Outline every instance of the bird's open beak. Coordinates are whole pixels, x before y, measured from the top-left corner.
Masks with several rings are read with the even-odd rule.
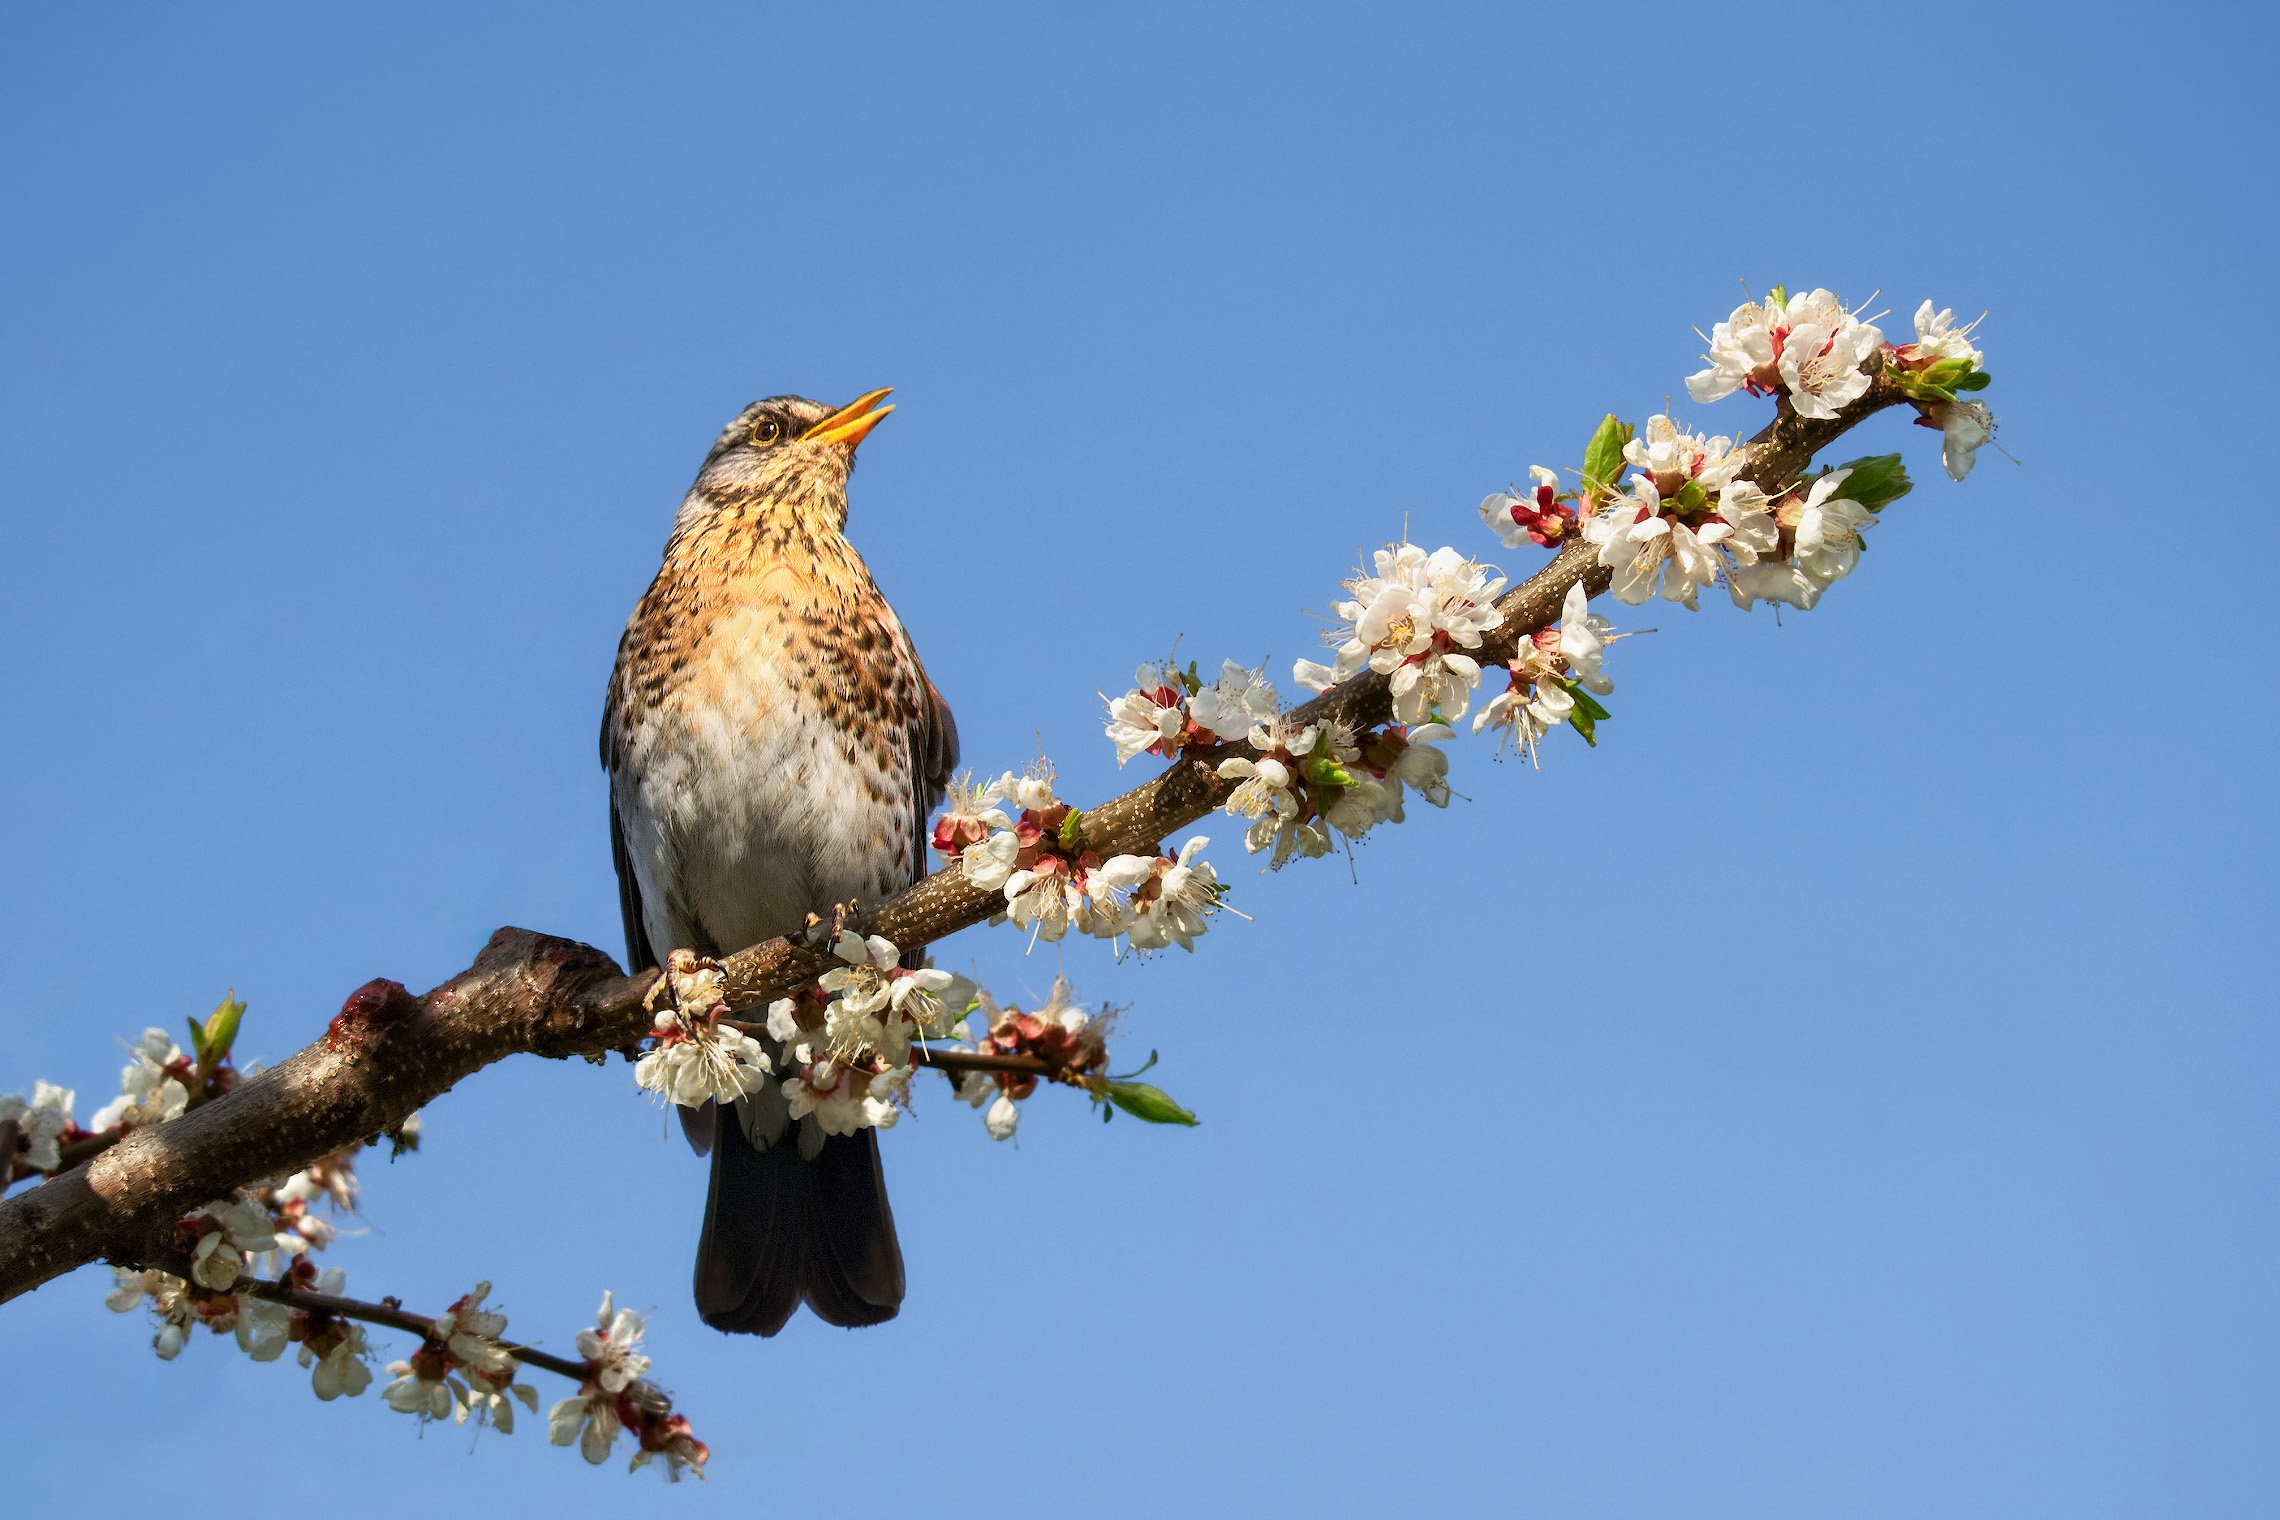
[[[891,393],[891,388],[884,388],[867,393],[819,421],[803,435],[803,441],[844,444],[851,452],[883,418],[894,409],[891,405],[877,406],[878,402]]]

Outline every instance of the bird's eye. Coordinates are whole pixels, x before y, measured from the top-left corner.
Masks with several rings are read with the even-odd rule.
[[[771,446],[781,441],[783,434],[782,424],[774,417],[764,416],[751,423],[749,435],[754,444],[763,447]]]

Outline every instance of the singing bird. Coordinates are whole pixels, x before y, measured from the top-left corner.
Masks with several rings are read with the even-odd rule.
[[[890,411],[880,389],[836,409],[790,395],[752,403],[719,434],[681,505],[659,571],[627,623],[605,701],[600,753],[610,781],[612,841],[631,972],[657,965],[674,948],[722,955],[794,930],[841,903],[878,901],[924,874],[928,815],[942,796],[958,753],[954,722],[904,629],[844,534],[855,449]],[[825,1137],[812,1114],[793,1125],[776,1081],[729,1110],[680,1111],[693,1146],[712,1155],[710,1189],[693,1285],[702,1318],[720,1330],[774,1335],[804,1301],[827,1323],[854,1327],[893,1318],[905,1293],[905,1274],[873,1130]]]

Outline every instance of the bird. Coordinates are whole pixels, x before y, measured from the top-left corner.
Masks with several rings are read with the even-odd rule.
[[[877,902],[925,875],[928,816],[943,796],[959,753],[955,722],[903,626],[844,533],[855,450],[893,408],[876,389],[839,408],[788,394],[750,403],[719,433],[680,506],[658,572],[628,619],[606,693],[600,742],[630,973],[657,966],[676,948],[715,957],[789,933],[844,905]],[[826,1137],[812,1114],[795,1123],[776,1080],[729,1109],[679,1110],[692,1147],[711,1156],[709,1191],[693,1281],[700,1317],[720,1331],[775,1335],[804,1302],[827,1324],[853,1327],[891,1320],[905,1296],[905,1271],[873,1128]]]

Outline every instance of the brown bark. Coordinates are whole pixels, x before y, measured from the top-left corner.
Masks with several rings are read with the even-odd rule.
[[[379,980],[352,995],[322,1041],[170,1122],[133,1133],[77,1166],[0,1203],[0,1302],[92,1260],[167,1266],[174,1222],[210,1200],[392,1127],[473,1072],[516,1053],[600,1059],[610,1052],[632,1053],[651,1027],[644,999],[656,973],[627,978],[604,951],[512,927],[495,933],[473,966],[421,997]],[[1205,758],[1183,757],[1156,777],[1084,815],[1087,841],[1099,854],[1146,853],[1220,804],[1230,787],[1213,773],[1214,761],[1247,749],[1231,744]],[[932,943],[989,918],[1004,900],[950,866],[851,919],[849,926],[903,945]],[[1609,583],[1586,544],[1571,543],[1497,603],[1505,621],[1478,653],[1484,668],[1509,657],[1521,638],[1556,622],[1568,587],[1581,578],[1595,595]],[[1770,493],[1799,475],[1819,450],[1865,417],[1903,398],[1880,374],[1868,393],[1833,421],[1799,419],[1784,403],[1776,420],[1753,439],[1747,475]],[[731,1009],[751,1010],[800,987],[829,966],[827,925],[745,949],[725,960]],[[1392,710],[1386,677],[1366,672],[1294,710],[1299,723],[1335,718],[1356,729],[1384,723]]]

